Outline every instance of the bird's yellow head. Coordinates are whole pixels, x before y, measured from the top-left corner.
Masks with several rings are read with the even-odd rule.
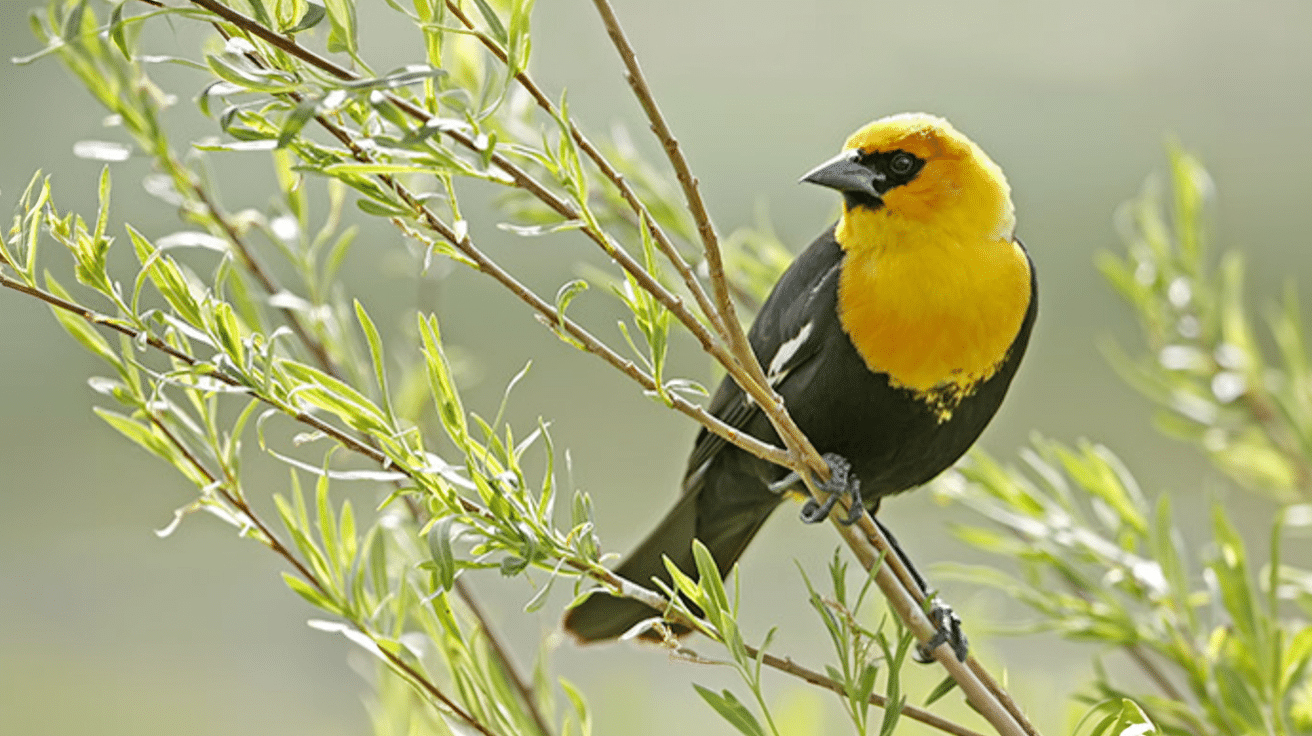
[[[848,137],[842,153],[809,173],[802,180],[836,189],[845,195],[844,218],[840,225],[840,234],[852,225],[847,220],[874,215],[904,220],[907,226],[945,230],[961,237],[1010,240],[1015,226],[1014,208],[1010,198],[1010,190],[1003,172],[980,148],[941,117],[920,113],[905,113],[875,120]]]
[[[871,371],[888,375],[891,385],[913,391],[945,421],[959,402],[993,374],[1004,361],[1032,303],[1030,260],[1014,240],[1015,218],[1008,185],[1000,168],[977,146],[941,118],[924,114],[901,114],[874,121],[849,137],[842,153],[808,174],[803,180],[837,190],[844,195],[843,213],[833,235],[845,252],[838,293],[840,322]]]

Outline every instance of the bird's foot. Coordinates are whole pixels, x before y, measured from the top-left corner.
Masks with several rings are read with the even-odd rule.
[[[935,626],[937,631],[927,642],[917,644],[914,657],[917,662],[926,664],[934,662],[933,650],[943,644],[948,644],[959,662],[964,662],[969,654],[969,646],[967,638],[962,629],[962,621],[950,606],[933,594],[926,603],[929,607],[927,614]]]
[[[864,507],[860,491],[860,481],[851,472],[851,463],[837,453],[827,453],[822,456],[830,470],[830,478],[826,481],[817,483],[817,488],[830,494],[822,504],[811,498],[807,499],[801,511],[801,519],[804,523],[813,524],[821,522],[827,519],[840,497],[846,496],[850,499],[851,505],[848,516],[841,521],[848,526],[861,517]]]

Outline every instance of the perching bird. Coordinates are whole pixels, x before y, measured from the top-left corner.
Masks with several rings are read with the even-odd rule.
[[[911,112],[875,120],[848,138],[842,152],[801,179],[842,193],[842,217],[791,264],[764,303],[748,335],[756,356],[796,423],[831,464],[848,462],[864,505],[873,515],[883,497],[916,488],[949,467],[971,446],[998,409],[1024,353],[1036,314],[1036,283],[1030,258],[1016,237],[1014,209],[1004,172],[975,144],[939,117]],[[757,458],[704,429],[697,436],[684,476],[682,497],[648,537],[616,568],[616,573],[641,585],[670,580],[661,556],[696,577],[691,547],[694,536],[706,545],[725,575],[784,496],[788,470]],[[584,642],[616,638],[639,622],[660,614],[639,602],[596,593],[568,612],[564,627]],[[781,442],[764,414],[729,377],[716,391],[708,410],[730,425],[769,443]]]

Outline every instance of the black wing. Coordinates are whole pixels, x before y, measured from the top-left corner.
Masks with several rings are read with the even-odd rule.
[[[836,284],[843,255],[830,227],[798,257],[779,279],[758,314],[748,334],[753,351],[776,391],[798,367],[813,359],[832,330],[840,330],[836,308]],[[713,396],[707,411],[732,427],[745,430],[760,413],[760,409],[731,378],[726,376]],[[698,435],[688,462],[684,483],[685,490],[694,485],[698,475],[728,442],[703,428]],[[777,443],[776,436],[763,436],[753,433],[759,439]]]

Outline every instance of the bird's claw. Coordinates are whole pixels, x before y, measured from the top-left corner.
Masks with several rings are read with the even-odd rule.
[[[926,664],[934,662],[933,650],[943,644],[948,644],[959,662],[965,662],[969,652],[968,640],[962,629],[962,621],[948,604],[933,596],[930,601],[927,614],[936,628],[936,633],[928,641],[917,644],[914,657],[917,662]]]
[[[827,519],[840,497],[848,496],[852,504],[848,516],[840,521],[845,525],[850,525],[860,518],[865,509],[860,492],[860,480],[852,475],[850,462],[837,453],[827,453],[822,456],[830,470],[830,478],[826,481],[817,483],[817,488],[829,494],[824,502],[820,503],[811,498],[807,499],[801,511],[801,520],[807,524],[815,524]]]

